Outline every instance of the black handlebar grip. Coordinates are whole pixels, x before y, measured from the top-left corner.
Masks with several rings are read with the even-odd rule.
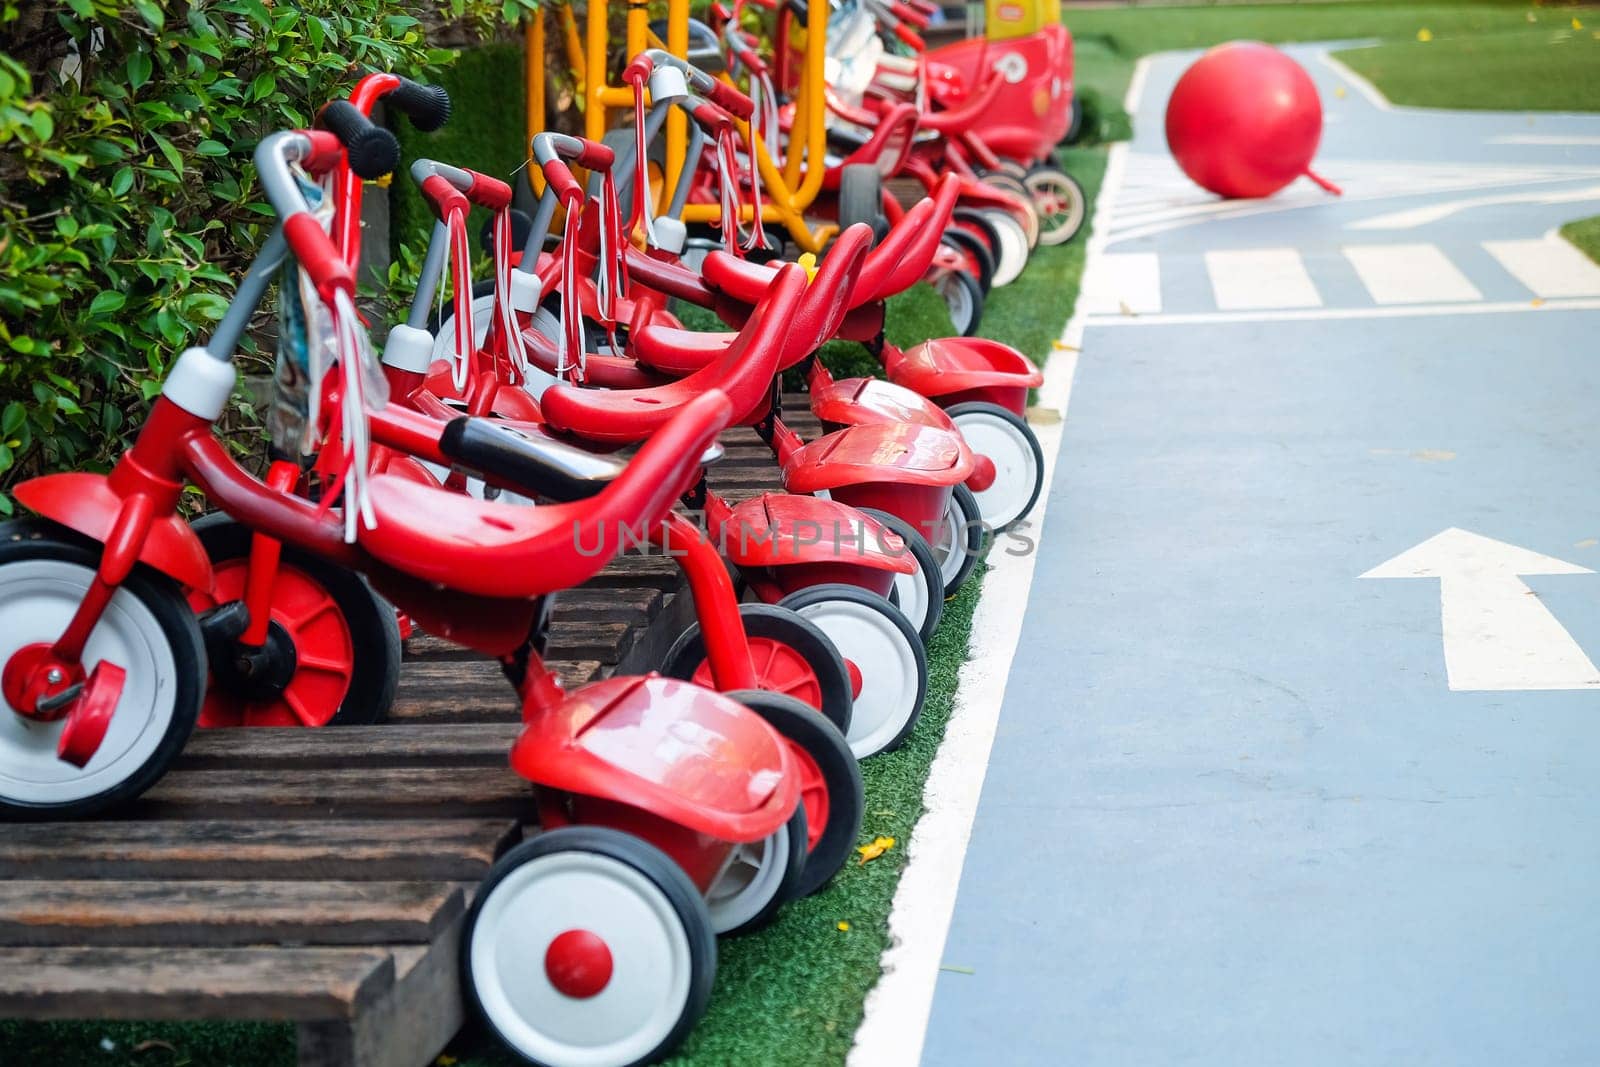
[[[334,134],[344,146],[351,169],[363,179],[373,180],[391,172],[398,166],[400,159],[400,147],[397,140],[390,131],[376,125],[354,105],[344,100],[337,100],[327,105],[318,116],[317,125]]]
[[[441,86],[414,82],[401,76],[400,83],[385,99],[407,115],[415,128],[422,132],[433,132],[446,124],[451,114],[451,102],[448,92]]]
[[[786,5],[796,20],[803,23],[807,21],[809,12],[808,0],[786,0]]]

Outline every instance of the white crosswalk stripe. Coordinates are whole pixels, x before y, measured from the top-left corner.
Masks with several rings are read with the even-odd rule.
[[[1100,257],[1095,270],[1086,276],[1081,300],[1086,313],[1105,315],[1158,313],[1162,310],[1160,258],[1154,253],[1108,253]]]
[[[1356,271],[1375,303],[1381,306],[1412,304],[1479,301],[1483,295],[1435,244],[1408,244],[1347,245],[1342,251]]]
[[[1299,252],[1291,248],[1224,250],[1206,252],[1204,257],[1217,307],[1222,310],[1248,310],[1316,307],[1323,301],[1309,275]]]
[[[1537,297],[1549,298],[1600,296],[1600,267],[1563,238],[1548,234],[1541,238],[1520,240],[1495,240],[1483,242],[1483,247],[1499,261],[1501,265]]]

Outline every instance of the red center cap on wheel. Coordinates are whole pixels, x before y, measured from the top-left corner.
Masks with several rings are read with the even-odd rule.
[[[612,955],[604,940],[588,930],[572,929],[559,934],[551,941],[545,956],[546,973],[552,985],[564,995],[577,999],[589,998],[598,994],[608,985],[613,972]]]

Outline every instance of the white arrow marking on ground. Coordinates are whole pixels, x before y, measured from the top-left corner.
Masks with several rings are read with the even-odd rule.
[[[1440,578],[1443,642],[1449,689],[1459,691],[1559,690],[1600,686],[1600,672],[1563,626],[1518,576],[1592,574],[1590,569],[1457,528],[1450,528],[1363,574],[1362,578]]]
[[[1372,217],[1347,224],[1347,229],[1364,230],[1390,230],[1414,228],[1436,222],[1459,212],[1473,208],[1521,203],[1552,204],[1586,201],[1600,199],[1600,186],[1591,186],[1582,189],[1543,193],[1517,193],[1461,199]]]

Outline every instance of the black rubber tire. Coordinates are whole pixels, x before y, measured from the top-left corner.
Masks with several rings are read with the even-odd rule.
[[[985,294],[978,281],[960,270],[941,273],[932,285],[944,301],[954,329],[962,336],[976,336],[982,322]],[[968,313],[958,321],[958,313],[964,308]]]
[[[437,305],[431,310],[427,322],[428,331],[437,336],[444,321],[453,319],[453,302],[446,301],[442,309]],[[495,282],[493,278],[483,278],[473,283],[472,296],[475,301],[493,295],[495,290]]]
[[[808,858],[806,848],[808,837],[806,808],[798,803],[794,812],[786,824],[785,850],[783,854],[784,870],[778,886],[760,910],[739,924],[722,930],[715,929],[716,918],[713,912],[713,930],[717,937],[737,937],[760,930],[771,923],[782,906],[801,897],[800,888]],[[807,709],[808,718],[817,719],[815,713]]]
[[[772,640],[786,645],[800,655],[817,675],[823,706],[815,709],[842,733],[849,730],[853,698],[848,670],[840,652],[820,629],[791,610],[764,603],[744,603],[738,608],[748,636]],[[706,658],[706,648],[700,623],[694,622],[668,648],[659,670],[664,676],[689,680]]]
[[[1014,160],[1008,159],[1001,159],[995,168],[982,171],[981,176],[986,182],[990,177],[999,176],[1012,178],[1019,181],[1025,176],[1027,168],[1022,164]]]
[[[970,413],[991,415],[1010,424],[1031,448],[1038,473],[1031,495],[1026,505],[1016,517],[1009,522],[997,528],[997,533],[1012,528],[1029,514],[1037,502],[1043,486],[1044,456],[1036,436],[1026,421],[1007,408],[987,402],[971,401],[950,406],[945,413],[957,421],[961,415]]]
[[[961,551],[961,567],[945,581],[944,594],[947,598],[954,596],[973,571],[984,553],[988,537],[975,496],[967,486],[963,484],[955,487],[952,500],[962,516],[962,529],[956,541]]]
[[[203,640],[195,616],[177,582],[144,564],[136,565],[119,590],[139,601],[157,622],[173,657],[174,673],[173,715],[155,749],[135,771],[95,795],[68,802],[41,804],[0,796],[0,821],[69,820],[88,816],[132,802],[157,782],[181,752],[195,728],[204,698],[207,670]],[[8,563],[41,560],[59,561],[85,568],[91,578],[101,559],[101,545],[55,523],[29,517],[0,524],[0,574]],[[14,714],[0,700],[0,714]]]
[[[969,254],[977,261],[979,273],[977,280],[986,297],[991,286],[995,264],[993,252],[983,242],[968,232],[954,227],[950,227],[945,230],[942,241]]]
[[[343,701],[328,726],[372,725],[385,721],[395,698],[403,648],[395,609],[372,590],[362,576],[285,544],[281,559],[320,585],[334,598],[351,636],[353,658],[351,683]],[[252,532],[222,512],[211,513],[191,524],[213,563],[249,555]]]
[[[1083,123],[1084,113],[1081,99],[1075,92],[1071,99],[1069,125],[1060,143],[1064,145],[1076,144],[1083,132]]]
[[[703,899],[688,875],[664,852],[648,842],[618,830],[599,826],[569,826],[541,832],[504,853],[496,862],[476,894],[464,924],[461,945],[462,986],[465,998],[476,1017],[496,1036],[507,1053],[526,1063],[538,1063],[513,1048],[486,1014],[474,983],[470,962],[473,935],[483,907],[501,881],[522,863],[560,851],[583,851],[605,856],[635,869],[659,889],[681,922],[687,935],[691,964],[690,989],[681,1015],[672,1030],[651,1052],[633,1062],[640,1064],[655,1062],[682,1042],[708,1006],[716,972],[717,946]]]
[[[864,816],[864,787],[859,765],[841,731],[794,699],[764,690],[728,693],[761,716],[790,742],[804,750],[819,771],[828,794],[828,818],[815,847],[809,851],[795,897],[809,896],[827,885],[852,855]]]
[[[1030,170],[1026,180],[1030,195],[1040,216],[1040,244],[1053,247],[1068,243],[1080,233],[1087,218],[1087,206],[1086,197],[1080,183],[1062,168],[1049,165],[1039,165]],[[1039,206],[1048,184],[1064,190],[1066,197],[1070,199],[1071,207],[1060,215],[1046,216]]]
[[[851,164],[844,167],[841,175],[838,200],[838,218],[841,231],[856,223],[866,223],[874,229],[874,246],[882,237],[881,222],[883,211],[881,175],[875,166],[870,164]]]
[[[926,650],[915,628],[899,609],[884,598],[857,586],[835,583],[828,583],[801,589],[783,598],[779,605],[801,613],[809,606],[831,601],[851,603],[880,616],[897,632],[916,664],[918,682],[910,707],[894,734],[885,742],[859,758],[895,749],[910,735],[921,715],[926,698],[927,680]]]
[[[922,580],[927,584],[929,606],[921,620],[907,616],[924,644],[931,640],[942,620],[944,583],[942,573],[927,536],[901,517],[873,508],[859,508],[862,513],[871,517],[900,536],[904,540],[920,571]]]
[[[1001,238],[993,223],[981,209],[957,207],[952,214],[952,220],[966,224],[970,229],[962,231],[972,235],[972,231],[977,231],[978,238],[985,244],[992,265],[989,276],[992,283],[994,271],[999,262]]]
[[[1015,170],[1007,169],[986,172],[981,175],[981,182],[1002,190],[1024,200],[1032,199],[1025,184],[1026,170],[1015,164],[1010,164]]]

